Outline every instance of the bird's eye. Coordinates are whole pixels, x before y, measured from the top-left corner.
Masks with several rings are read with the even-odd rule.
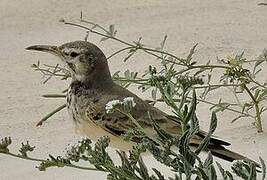
[[[70,54],[71,58],[72,56],[73,58],[78,56],[79,54],[75,52],[71,52]]]
[[[91,62],[93,61],[93,57],[90,57],[88,58],[90,63]]]

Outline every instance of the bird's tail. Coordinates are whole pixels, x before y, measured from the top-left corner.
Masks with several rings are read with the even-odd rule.
[[[242,155],[227,149],[221,146],[219,148],[217,147],[214,148],[210,147],[208,148],[211,153],[211,154],[215,156],[231,162],[235,160],[243,160],[247,162],[251,162],[256,164],[256,166],[260,166],[259,163],[255,162],[255,161],[248,158]]]

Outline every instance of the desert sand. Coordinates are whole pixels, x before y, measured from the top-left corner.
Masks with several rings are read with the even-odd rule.
[[[141,36],[146,44],[157,46],[164,35],[168,34],[168,50],[184,57],[195,43],[199,43],[195,59],[204,63],[208,60],[215,62],[217,56],[222,57],[244,51],[248,58],[256,57],[267,45],[267,6],[257,6],[258,1],[244,0],[226,0],[222,1],[194,0],[174,0],[170,1],[150,0],[84,0],[74,1],[52,0],[0,0],[0,80],[1,84],[0,93],[0,137],[11,136],[13,140],[12,150],[17,150],[15,145],[28,140],[37,147],[33,155],[39,157],[45,157],[49,154],[61,155],[66,146],[75,142],[79,137],[74,131],[73,124],[69,118],[66,110],[61,111],[41,127],[35,126],[41,117],[66,101],[65,100],[47,99],[42,98],[41,94],[58,93],[67,87],[67,82],[54,79],[43,85],[41,74],[32,71],[30,66],[38,60],[47,63],[53,63],[58,62],[54,56],[40,53],[26,52],[25,47],[35,44],[52,44],[59,45],[65,42],[84,39],[85,31],[64,25],[58,21],[63,18],[70,21],[77,21],[82,10],[86,19],[107,26],[113,23],[118,30],[118,36],[128,41],[136,40]],[[264,117],[263,122],[265,133],[257,134],[251,120],[243,119],[235,123],[230,123],[234,115],[230,113],[219,114],[219,123],[215,134],[232,143],[231,149],[256,160],[260,156],[267,161],[267,112]],[[35,167],[37,163],[0,155],[0,180],[10,180],[21,179],[34,180],[51,179],[64,180],[85,179],[98,180],[105,179],[106,175],[102,173],[66,168],[51,168],[44,172],[38,171]],[[122,55],[109,61],[111,72],[122,71],[128,68],[133,71],[143,72],[149,64],[158,62],[141,54],[126,63],[122,63]],[[97,45],[109,56],[119,45],[111,41],[99,42],[99,37],[92,35],[88,39]],[[207,130],[210,114],[207,110],[208,106],[202,104],[199,108],[200,123],[203,129]],[[143,98],[149,97],[133,87],[131,89]],[[223,94],[215,92],[210,98],[212,100]],[[217,159],[227,168],[229,164]],[[146,157],[146,161],[150,162],[152,158]],[[225,94],[224,98],[231,98]],[[266,74],[262,78],[266,80]]]

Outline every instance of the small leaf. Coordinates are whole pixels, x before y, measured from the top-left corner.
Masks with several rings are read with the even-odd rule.
[[[209,180],[209,177],[208,176],[203,169],[199,168],[197,168],[197,169],[201,176],[199,177],[204,180]]]
[[[162,42],[160,44],[160,49],[163,50],[167,39],[167,35],[165,35]]]
[[[22,145],[19,151],[23,157],[28,157],[27,153],[30,152],[32,152],[34,150],[35,146],[30,146],[28,140],[26,144],[22,143]]]
[[[259,157],[261,165],[262,173],[262,180],[264,180],[266,176],[266,166],[264,160],[260,157]]]
[[[197,48],[198,43],[194,45],[190,50],[189,54],[186,59],[186,61],[187,65],[191,65],[191,63],[192,57],[195,52],[196,46]]]
[[[184,123],[186,126],[188,122],[192,119],[193,119],[194,113],[195,115],[196,107],[196,94],[194,89],[193,92],[193,93],[191,105],[190,109],[187,115],[186,114],[186,118],[184,119]]]
[[[249,180],[256,180],[257,179],[256,168],[255,164],[253,163],[251,163],[250,166],[250,173],[248,179]]]
[[[204,167],[209,168],[213,163],[213,158],[210,151],[208,153],[208,157],[206,159],[204,163]]]
[[[210,125],[210,128],[208,133],[204,139],[203,139],[201,143],[195,151],[196,154],[198,154],[203,150],[205,150],[209,143],[210,138],[211,136],[214,132],[217,126],[217,117],[215,113],[213,111],[212,114]]]
[[[115,34],[116,33],[114,24],[113,24],[109,26],[109,32],[110,34],[108,35],[114,36]]]
[[[109,37],[102,37],[100,40],[100,42],[105,41],[109,39]]]
[[[140,155],[138,163],[140,169],[139,173],[141,176],[142,177],[144,178],[142,179],[149,179],[149,176],[147,168],[142,159]]]
[[[154,168],[152,168],[152,169],[158,177],[158,180],[165,180],[164,176],[161,174],[161,172]]]
[[[151,95],[153,100],[156,101],[157,99],[157,89],[155,87],[153,90],[152,88]]]
[[[9,152],[9,148],[8,147],[12,142],[11,137],[4,137],[6,138],[2,138],[0,144],[0,153],[8,153]]]
[[[225,172],[225,171],[222,167],[217,161],[216,164],[224,180],[228,180],[227,175]]]

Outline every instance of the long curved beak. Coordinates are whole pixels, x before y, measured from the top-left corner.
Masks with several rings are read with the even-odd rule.
[[[63,53],[61,52],[57,46],[45,45],[32,45],[34,46],[30,46],[25,49],[28,50],[33,50],[37,51],[46,52],[53,54],[60,57],[61,58],[63,57]]]

